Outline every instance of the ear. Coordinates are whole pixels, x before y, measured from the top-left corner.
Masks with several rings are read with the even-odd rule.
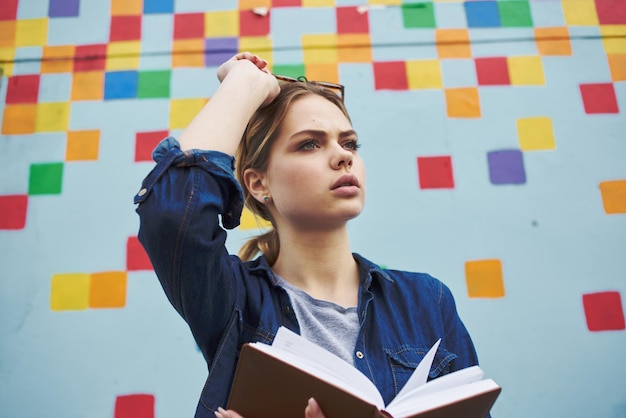
[[[243,180],[247,189],[254,198],[261,203],[263,203],[263,198],[269,194],[269,191],[266,185],[266,178],[265,173],[260,172],[257,170],[249,168],[244,171],[243,176]]]

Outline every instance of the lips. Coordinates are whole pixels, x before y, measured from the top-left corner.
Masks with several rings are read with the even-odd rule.
[[[342,176],[332,185],[331,190],[333,190],[337,189],[341,187],[349,187],[353,186],[355,187],[359,187],[358,177],[351,175],[347,174]]]

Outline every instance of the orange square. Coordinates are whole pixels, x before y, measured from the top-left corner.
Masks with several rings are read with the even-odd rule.
[[[272,7],[271,0],[239,0],[239,4],[238,6],[239,10],[250,10],[259,7],[265,7],[270,8]]]
[[[111,5],[110,7],[111,15],[115,16],[126,15],[141,15],[143,12],[143,0],[111,0]]]
[[[626,54],[608,54],[607,57],[611,74],[612,81],[626,81]]]
[[[74,72],[72,79],[71,100],[75,101],[90,100],[102,100],[104,95],[104,73],[100,71],[91,71],[87,72]]]
[[[621,180],[616,180],[600,182],[599,186],[600,188],[605,213],[610,214],[626,214],[626,179]]]
[[[505,293],[501,261],[497,259],[480,260],[468,261],[465,264],[466,286],[467,284],[468,297],[473,298],[500,298],[505,296]]]
[[[340,34],[337,39],[338,55],[339,62],[349,62],[368,63],[372,62],[371,41],[369,34]]]
[[[15,105],[7,105],[4,109],[2,120],[2,134],[7,135],[26,134],[30,134],[35,132],[37,116],[37,104],[17,104]]]
[[[447,115],[451,118],[476,118],[481,116],[480,102],[478,89],[473,87],[469,87],[465,88],[446,89],[445,94],[447,109]]]
[[[309,64],[305,66],[306,78],[311,81],[323,81],[333,83],[339,83],[339,79],[338,68],[337,64]]]
[[[59,73],[72,72],[75,52],[75,46],[45,46],[43,49],[43,57],[41,65],[41,73]]]
[[[0,21],[0,47],[8,47],[12,48],[15,46],[16,32],[16,20],[10,20],[8,21]]]
[[[85,130],[83,131],[69,131],[67,135],[66,161],[80,161],[97,160],[98,158],[99,150],[100,130]]]
[[[556,27],[552,28],[534,28],[537,49],[540,55],[557,56],[572,56],[572,50],[568,28],[564,27]]]
[[[91,280],[89,292],[89,306],[92,308],[120,308],[126,305],[127,273],[124,271],[111,271],[109,272],[101,272],[91,274]]]
[[[173,44],[172,61],[172,67],[204,67],[204,39],[190,39],[188,40],[174,40]]]
[[[439,58],[471,58],[472,54],[470,44],[469,31],[466,29],[437,29],[435,36],[438,54]]]

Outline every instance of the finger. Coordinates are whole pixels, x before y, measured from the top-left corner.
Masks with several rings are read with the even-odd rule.
[[[217,411],[215,411],[215,416],[218,418],[243,418],[239,414],[234,411],[230,410],[224,410],[223,408],[219,407]]]
[[[305,418],[324,418],[324,416],[318,404],[315,400],[314,398],[309,398],[307,406],[305,410]]]

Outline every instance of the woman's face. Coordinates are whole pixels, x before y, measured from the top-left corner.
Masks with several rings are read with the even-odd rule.
[[[336,105],[320,96],[311,94],[299,99],[291,105],[282,124],[279,135],[272,146],[265,182],[273,205],[270,209],[279,226],[284,219],[297,227],[328,228],[339,226],[359,215],[363,208],[365,196],[365,170],[363,162],[357,151],[358,146],[357,135],[348,119]]]

